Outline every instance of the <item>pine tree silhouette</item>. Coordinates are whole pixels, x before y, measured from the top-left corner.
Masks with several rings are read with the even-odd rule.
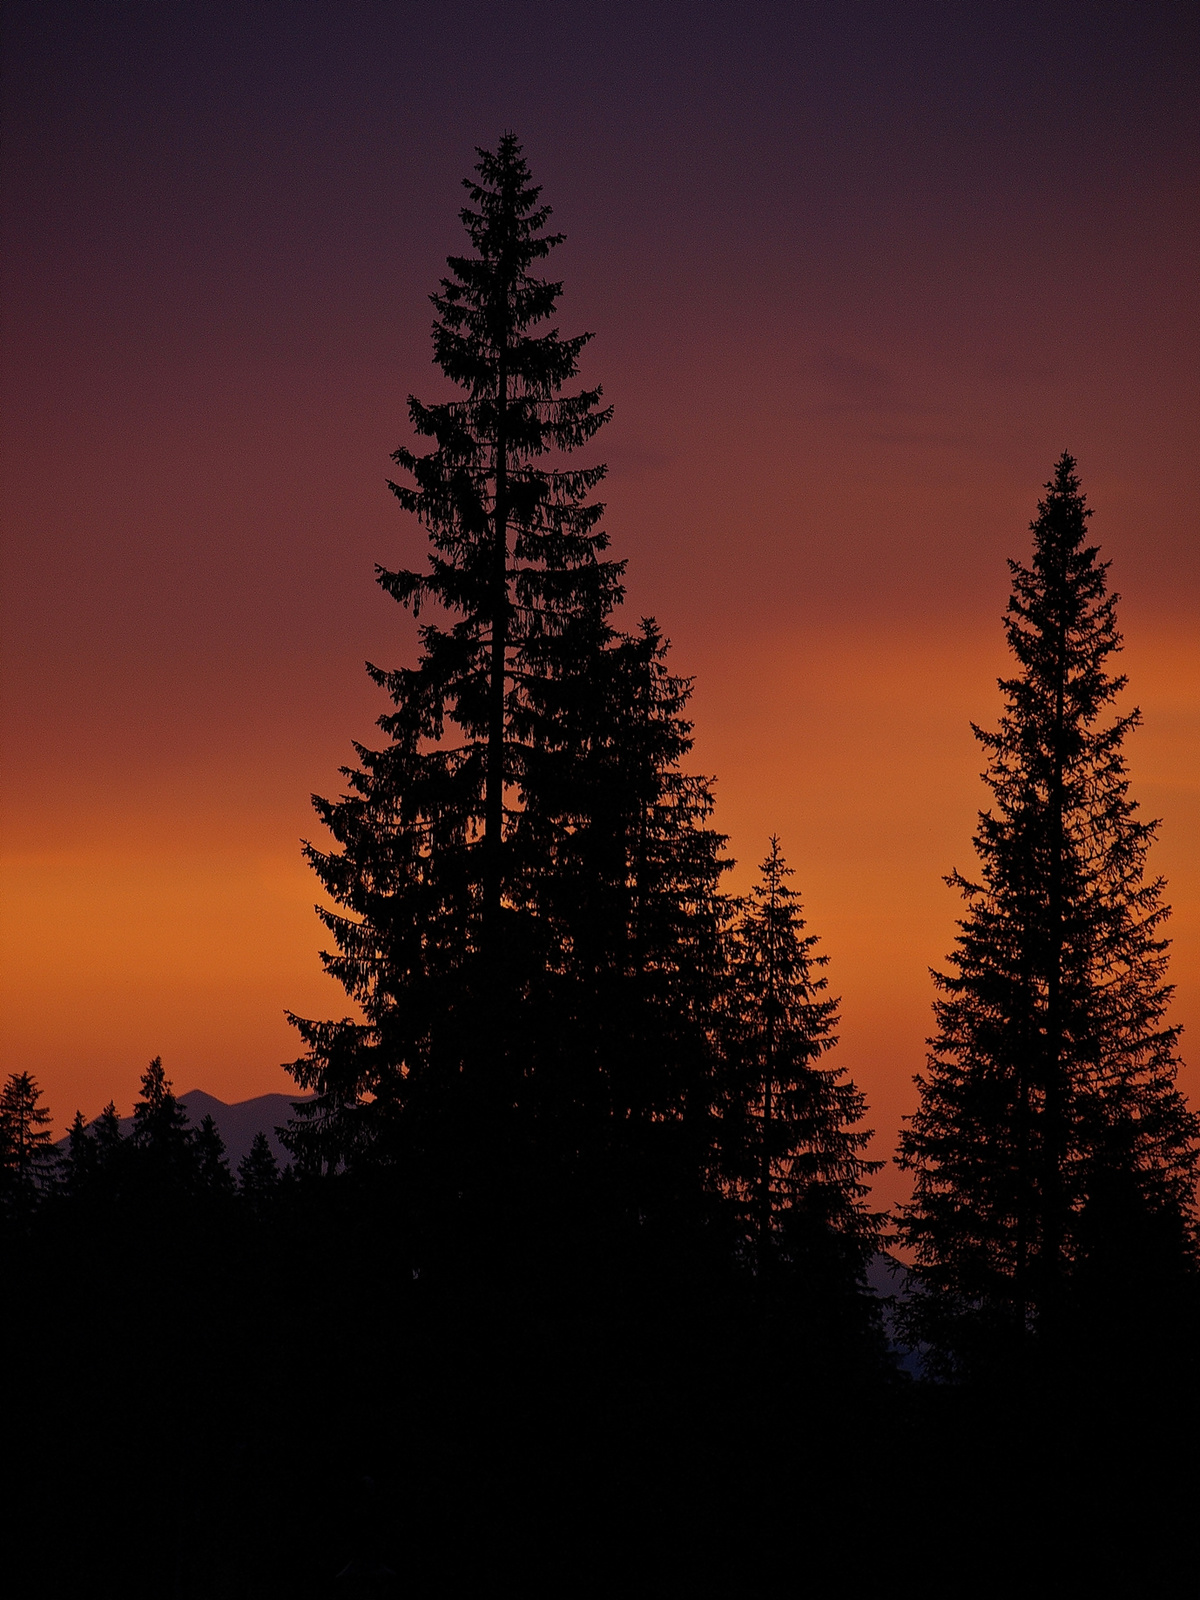
[[[570,452],[588,441],[612,413],[599,408],[599,388],[562,397],[562,386],[577,375],[579,356],[590,335],[563,340],[556,331],[530,332],[553,315],[562,285],[529,275],[529,268],[562,242],[562,235],[544,233],[551,209],[541,205],[516,137],[506,134],[494,154],[480,149],[479,181],[465,180],[472,204],[460,213],[476,256],[449,258],[451,273],[435,296],[434,350],[443,373],[468,393],[464,400],[428,407],[410,398],[410,417],[419,435],[436,440],[436,449],[421,456],[403,447],[392,458],[415,478],[416,487],[391,485],[401,503],[427,526],[434,546],[429,573],[379,571],[384,588],[415,611],[430,600],[463,618],[451,631],[426,625],[425,650],[440,656],[436,690],[470,740],[486,742],[470,754],[483,759],[483,939],[495,950],[499,935],[503,877],[504,789],[520,776],[520,749],[509,752],[509,732],[524,673],[553,670],[561,630],[604,614],[619,595],[619,566],[596,559],[608,541],[596,528],[604,507],[585,500],[604,475],[604,468],[563,469],[534,464],[552,452]]]
[[[198,1127],[192,1133],[192,1147],[197,1179],[201,1192],[213,1197],[233,1194],[234,1184],[227,1157],[225,1144],[211,1114],[206,1114]]]
[[[42,1104],[38,1084],[29,1072],[11,1074],[0,1091],[0,1201],[15,1214],[26,1215],[34,1209],[51,1179],[57,1164],[57,1154],[51,1142],[50,1113]]]
[[[621,1003],[613,1007],[624,1037],[615,1044],[617,1115],[684,1119],[700,1137],[710,1095],[714,1011],[724,974],[723,935],[730,908],[719,882],[733,862],[722,853],[728,840],[711,826],[714,803],[712,779],[685,771],[682,764],[693,748],[692,725],[686,714],[692,684],[667,670],[667,643],[651,618],[635,632],[618,640],[612,652],[607,715],[603,722],[600,822],[609,839],[599,850],[619,851],[615,874],[594,856],[586,865],[607,899],[615,888]]]
[[[61,1179],[64,1188],[69,1195],[76,1196],[84,1192],[94,1180],[98,1165],[97,1142],[95,1136],[89,1131],[81,1111],[77,1110],[68,1131],[66,1149],[62,1156]]]
[[[249,1151],[239,1164],[238,1169],[239,1188],[242,1195],[251,1206],[257,1209],[264,1206],[278,1187],[280,1177],[278,1163],[265,1133],[260,1132],[255,1134]]]
[[[185,1111],[173,1093],[171,1082],[166,1077],[161,1057],[155,1057],[142,1075],[139,1098],[133,1107],[133,1125],[128,1143],[137,1160],[137,1172],[149,1183],[181,1194],[191,1186],[196,1170],[195,1144]],[[115,1113],[111,1107],[102,1116]],[[105,1129],[105,1135],[110,1136],[113,1130]]]
[[[823,1062],[837,1042],[838,1000],[826,996],[827,980],[819,971],[829,959],[816,953],[817,937],[806,933],[800,897],[787,881],[792,875],[774,835],[757,884],[743,902],[731,936],[731,972],[725,1019],[726,1068],[717,1107],[716,1177],[740,1214],[742,1232],[760,1274],[769,1275],[779,1259],[788,1258],[825,1282],[857,1283],[880,1241],[884,1219],[868,1209],[868,1177],[883,1165],[862,1157],[871,1134],[861,1128],[865,1099],[842,1068]]]
[[[651,619],[631,634],[615,634],[562,694],[539,697],[543,720],[530,743],[525,802],[513,828],[514,896],[535,941],[523,1042],[538,1108],[568,1149],[607,1153],[643,1169],[633,1184],[645,1200],[647,1164],[663,1160],[663,1142],[681,1143],[671,1130],[703,1123],[713,1067],[712,1016],[721,975],[722,935],[729,906],[720,892],[725,838],[711,827],[713,799],[710,781],[682,769],[693,742],[685,714],[691,684],[668,671],[666,642]],[[697,1127],[694,1176],[699,1189],[702,1135]]]
[[[114,1102],[110,1100],[89,1128],[89,1135],[95,1139],[98,1168],[103,1169],[118,1159],[118,1154],[125,1141],[120,1128],[120,1120]]]
[[[420,626],[421,654],[415,669],[369,670],[396,705],[379,723],[390,742],[379,752],[356,746],[360,766],[345,771],[350,791],[339,800],[313,802],[337,848],[306,852],[337,910],[320,912],[337,945],[324,964],[363,1010],[366,1021],[315,1022],[294,1018],[308,1051],[290,1070],[314,1098],[298,1108],[287,1138],[301,1165],[332,1169],[380,1141],[404,1110],[444,1124],[446,1103],[463,1097],[491,1129],[514,1101],[522,1076],[515,1016],[528,975],[528,931],[514,901],[511,837],[526,793],[531,745],[610,635],[605,618],[620,596],[620,565],[603,559],[602,506],[587,500],[604,467],[567,468],[560,459],[589,440],[608,417],[597,388],[564,395],[588,335],[563,339],[555,328],[538,331],[553,315],[561,287],[529,271],[558,244],[516,138],[506,134],[495,152],[482,151],[462,217],[475,254],[449,258],[450,273],[435,296],[434,358],[464,396],[438,405],[408,402],[413,428],[434,447],[424,455],[403,447],[393,457],[414,481],[390,487],[430,533],[429,568],[423,573],[377,569],[381,585],[416,615],[435,613]]]
[[[1162,880],[1145,876],[1154,829],[1130,798],[1122,744],[1141,719],[1137,710],[1103,719],[1127,681],[1106,668],[1121,644],[1105,563],[1086,539],[1087,508],[1071,456],[1062,455],[1033,524],[1032,564],[1009,562],[1014,585],[1004,626],[1019,672],[999,684],[1006,704],[996,732],[974,729],[985,750],[994,806],[981,814],[975,841],[981,877],[950,876],[967,903],[949,972],[935,974],[937,1032],[921,1086],[920,1105],[901,1141],[900,1163],[916,1176],[915,1195],[901,1222],[915,1256],[921,1289],[908,1310],[909,1326],[946,1366],[967,1366],[1054,1326],[1070,1293],[1106,1250],[1102,1234],[1154,1240],[1160,1266],[1171,1256],[1178,1272],[1190,1254],[1188,1215],[1194,1189],[1197,1123],[1176,1088],[1178,1029],[1165,1021],[1169,997]],[[1108,1227],[1098,1230],[1094,1218],[1107,1207]]]

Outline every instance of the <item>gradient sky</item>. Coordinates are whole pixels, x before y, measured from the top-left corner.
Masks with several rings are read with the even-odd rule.
[[[298,1048],[281,1013],[343,1014],[342,993],[319,972],[314,882],[298,855],[312,790],[326,792],[382,707],[361,666],[412,659],[413,623],[373,585],[373,564],[419,561],[422,540],[384,488],[389,452],[406,439],[405,395],[433,392],[427,295],[462,236],[456,215],[474,146],[515,129],[569,243],[556,254],[564,331],[595,330],[586,365],[617,409],[595,452],[610,463],[608,530],[629,567],[629,609],[659,616],[679,670],[695,675],[696,766],[714,774],[742,886],[778,830],[844,1001],[842,1058],[869,1095],[881,1155],[890,1153],[929,1028],[929,968],[951,947],[957,904],[940,875],[969,864],[980,760],[967,723],[995,717],[1008,555],[1024,556],[1039,489],[1063,447],[1076,454],[1121,606],[1132,692],[1147,721],[1129,749],[1136,796],[1164,822],[1155,865],[1171,879],[1177,1014],[1200,1066],[1200,560],[1197,555],[1198,17],[1192,3],[463,4],[9,0],[5,67],[4,1071],[33,1069],[60,1124],[114,1097],[126,1111],[147,1058],[159,1052],[176,1084],[233,1099],[290,1086],[278,1064]]]

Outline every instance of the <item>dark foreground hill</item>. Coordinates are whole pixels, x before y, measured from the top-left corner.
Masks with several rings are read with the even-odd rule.
[[[344,1595],[543,1594],[873,1595],[882,1585],[932,1594],[1171,1593],[1178,1568],[1197,1559],[1192,1479],[1176,1464],[1198,1435],[1195,1316],[1103,1328],[987,1385],[931,1384],[898,1369],[869,1303],[816,1293],[803,1281],[761,1281],[725,1249],[708,1216],[675,1204],[645,1215],[604,1210],[605,1192],[560,1186],[530,1203],[503,1187],[429,1207],[430,1165],[316,1177],[294,1170],[263,1192],[177,1182],[152,1149],[134,1145],[114,1187],[53,1195],[35,1215],[0,1232],[0,1370],[7,1374],[0,1490],[14,1594],[321,1600]],[[233,1107],[197,1090],[183,1098],[191,1122],[212,1113],[232,1147],[284,1119],[288,1098],[268,1095]],[[901,1291],[903,1278],[879,1255],[868,1276],[877,1294]]]
[[[1052,1366],[975,1391],[913,1381],[898,1371],[868,1327],[797,1296],[767,1299],[755,1281],[706,1249],[704,1231],[671,1219],[614,1241],[573,1216],[467,1212],[418,1231],[392,1180],[311,1181],[292,1175],[262,1209],[242,1196],[43,1210],[34,1228],[1,1240],[0,1370],[5,1372],[6,1565],[20,1594],[319,1600],[344,1595],[542,1594],[870,1594],[901,1581],[928,1594],[1071,1593],[1101,1571],[1115,1593],[1168,1593],[1172,1568],[1196,1555],[1193,1489],[1168,1446],[1197,1437],[1195,1361],[1165,1338],[1120,1366],[1083,1345]]]

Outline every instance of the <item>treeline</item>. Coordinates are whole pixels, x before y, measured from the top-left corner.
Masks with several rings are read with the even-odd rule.
[[[818,1322],[829,1307],[855,1305],[864,1328],[879,1314],[864,1273],[880,1247],[900,1243],[913,1270],[900,1325],[943,1377],[989,1370],[1066,1337],[1107,1298],[1163,1309],[1195,1280],[1197,1120],[1177,1089],[1179,1029],[1169,1023],[1163,883],[1147,871],[1154,830],[1131,797],[1122,747],[1140,714],[1111,710],[1126,681],[1110,666],[1122,640],[1074,461],[1064,453],[1037,509],[1029,565],[1014,561],[1006,630],[1014,664],[996,731],[978,729],[994,804],[979,817],[977,878],[951,877],[966,902],[947,970],[937,974],[936,1037],[897,1159],[914,1175],[914,1199],[890,1220],[870,1208],[865,1101],[835,1057],[838,1005],[776,837],[748,895],[728,893],[726,839],[712,827],[712,781],[690,772],[689,684],[669,670],[667,644],[654,620],[620,628],[623,565],[609,559],[597,490],[605,469],[571,464],[610,416],[599,388],[571,388],[586,339],[548,329],[562,286],[532,272],[559,242],[515,138],[481,155],[462,216],[470,242],[434,295],[433,355],[460,398],[408,405],[414,431],[430,448],[394,453],[407,481],[390,487],[429,535],[424,571],[378,570],[380,584],[420,619],[416,665],[369,672],[391,698],[379,749],[359,745],[341,797],[314,801],[332,843],[305,847],[329,903],[318,911],[333,941],[323,961],[359,1008],[356,1018],[295,1021],[307,1050],[289,1069],[308,1094],[282,1135],[295,1160],[291,1182],[385,1183],[419,1237],[530,1237],[570,1226],[608,1240],[660,1234],[743,1273],[759,1293],[798,1295]],[[135,1191],[144,1179],[217,1194],[233,1186],[211,1123],[191,1133],[154,1062],[124,1142],[111,1106],[89,1129],[77,1115],[52,1187],[62,1197]],[[0,1107],[0,1166],[12,1215],[31,1214],[49,1168],[46,1120],[27,1075],[16,1076]],[[267,1185],[265,1141],[243,1183]]]
[[[1179,1417],[1195,1411],[1197,1121],[1178,1090],[1162,884],[1147,867],[1154,830],[1131,799],[1122,747],[1138,713],[1117,714],[1117,618],[1073,459],[1063,454],[1039,504],[1028,565],[1014,561],[1006,630],[1014,661],[996,730],[978,729],[993,803],[978,819],[976,876],[949,879],[964,899],[955,946],[936,982],[935,1037],[896,1159],[914,1176],[913,1199],[888,1218],[871,1207],[865,1100],[836,1059],[838,1007],[777,837],[747,895],[728,892],[726,839],[714,829],[712,781],[690,772],[689,682],[674,674],[656,622],[621,627],[623,565],[608,558],[598,467],[571,464],[609,418],[599,388],[573,388],[585,342],[549,326],[562,287],[532,270],[559,242],[515,138],[506,136],[466,183],[468,244],[434,294],[434,358],[459,398],[409,406],[421,450],[398,449],[396,497],[429,535],[424,570],[378,570],[382,587],[419,619],[415,665],[368,671],[390,698],[378,749],[359,745],[340,797],[314,801],[329,842],[305,845],[325,895],[326,965],[357,1009],[339,1020],[293,1019],[304,1043],[282,1174],[262,1137],[234,1177],[211,1121],[189,1130],[158,1060],[147,1071],[126,1138],[112,1106],[55,1152],[33,1079],[14,1075],[0,1101],[0,1205],[13,1304],[11,1361],[73,1389],[50,1408],[75,1463],[73,1571],[129,1574],[95,1513],[152,1492],[170,1462],[169,1512],[145,1545],[159,1593],[386,1593],[430,1570],[478,1583],[491,1547],[572,1572],[604,1527],[613,1550],[657,1546],[665,1574],[701,1569],[743,1589],[799,1549],[809,1571],[849,1572],[922,1529],[921,1569],[954,1571],[980,1539],[1015,1573],[1053,1529],[1030,1506],[1053,1494],[1115,1572],[1114,1530],[1137,1496],[1114,1466],[1118,1440],[1151,1461],[1166,1395]],[[908,1264],[896,1304],[871,1292],[867,1269],[892,1247]],[[283,1542],[245,1521],[251,1505],[270,1523],[298,1504],[317,1515]],[[1180,1489],[1164,1463],[1140,1479],[1160,1518]],[[908,1462],[905,1484],[878,1492],[883,1457]],[[895,1345],[918,1351],[932,1383],[911,1383]],[[189,1411],[178,1397],[183,1370],[203,1402]]]
[[[128,1134],[123,1134],[119,1115],[112,1101],[89,1125],[78,1111],[63,1142],[51,1143],[51,1111],[42,1104],[37,1082],[29,1072],[11,1074],[0,1093],[0,1213],[11,1224],[28,1223],[39,1208],[77,1204],[89,1208],[127,1205],[156,1207],[193,1198],[225,1199],[237,1193],[254,1207],[263,1204],[281,1179],[279,1165],[266,1134],[259,1132],[233,1174],[223,1140],[211,1115],[205,1115],[197,1127],[190,1126],[187,1113],[174,1094],[160,1058],[153,1059],[143,1075]]]
[[[409,407],[413,429],[429,448],[395,452],[406,481],[391,488],[429,535],[424,571],[378,571],[384,589],[421,618],[416,666],[371,674],[392,698],[380,749],[359,748],[342,797],[315,803],[333,846],[307,849],[329,901],[327,969],[361,1007],[361,1019],[296,1022],[308,1051],[290,1070],[312,1094],[289,1138],[304,1171],[388,1168],[438,1206],[494,1209],[524,1189],[535,1214],[580,1199],[612,1224],[689,1216],[764,1285],[789,1277],[812,1304],[856,1290],[887,1225],[868,1208],[863,1097],[830,1057],[837,1012],[775,838],[752,894],[737,900],[723,889],[725,839],[713,830],[711,782],[689,772],[688,684],[671,673],[657,623],[619,628],[623,566],[609,559],[597,490],[604,469],[569,464],[609,418],[599,388],[570,389],[586,339],[545,329],[562,287],[531,270],[559,243],[514,137],[481,156],[462,217],[473,253],[453,258],[434,300],[434,358],[461,398]],[[952,878],[967,903],[936,1008],[938,1034],[898,1159],[915,1176],[915,1199],[893,1221],[915,1269],[904,1328],[943,1375],[990,1369],[1064,1337],[1137,1277],[1145,1309],[1194,1280],[1197,1120],[1177,1091],[1178,1029],[1169,1024],[1162,882],[1146,873],[1154,828],[1130,797],[1122,746],[1139,713],[1108,714],[1126,679],[1110,670],[1121,636],[1074,461],[1064,453],[1038,507],[1030,564],[1014,563],[1006,628],[1014,662],[997,731],[978,730],[995,804],[979,818],[977,879]]]

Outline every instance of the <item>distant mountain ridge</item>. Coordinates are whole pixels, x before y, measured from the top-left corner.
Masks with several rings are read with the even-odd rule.
[[[206,1115],[211,1116],[225,1145],[231,1169],[236,1174],[238,1163],[248,1155],[255,1136],[261,1132],[265,1134],[276,1158],[282,1167],[290,1161],[290,1155],[279,1141],[276,1128],[289,1122],[295,1105],[305,1100],[308,1096],[272,1093],[229,1104],[200,1089],[194,1089],[177,1098],[192,1128],[198,1127]],[[134,1127],[131,1115],[120,1119],[120,1133],[127,1137]],[[65,1139],[58,1141],[60,1147],[67,1143]]]
[[[179,1097],[179,1102],[186,1111],[191,1125],[197,1127],[206,1115],[211,1115],[225,1145],[232,1169],[236,1172],[238,1164],[249,1152],[255,1136],[260,1132],[265,1134],[273,1152],[282,1166],[291,1160],[290,1156],[278,1139],[276,1128],[289,1122],[295,1104],[308,1097],[276,1093],[266,1094],[229,1105],[200,1089],[194,1089]]]

